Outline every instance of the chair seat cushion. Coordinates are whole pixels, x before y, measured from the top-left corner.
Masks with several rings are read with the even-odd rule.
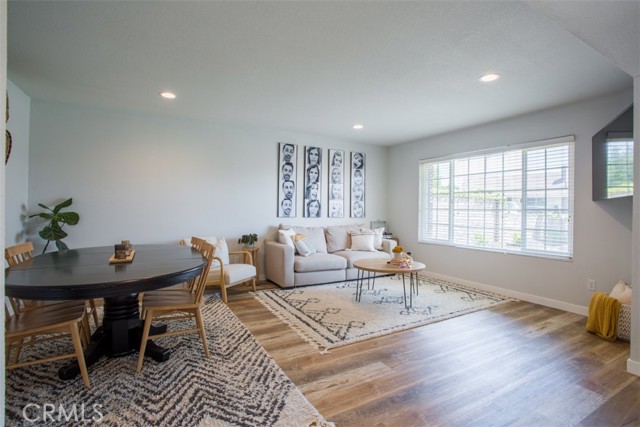
[[[250,280],[256,276],[256,270],[255,266],[248,264],[229,264],[224,266],[224,281],[227,286]],[[220,280],[220,267],[215,267],[210,269],[208,276],[208,281],[215,280],[213,281]]]
[[[354,268],[353,263],[358,260],[365,259],[390,259],[390,255],[388,253],[379,251],[369,252],[371,251],[360,251],[346,250],[334,253],[334,255],[342,257],[346,260],[347,264],[347,268]]]
[[[299,273],[304,272],[310,272],[332,270],[338,270],[345,269],[347,265],[345,258],[331,254],[323,253],[318,252],[307,257],[295,256],[294,261],[294,271]]]

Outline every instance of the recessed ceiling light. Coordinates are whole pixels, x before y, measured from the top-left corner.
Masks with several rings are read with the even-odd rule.
[[[482,82],[490,82],[495,81],[501,78],[501,75],[496,73],[490,73],[488,74],[483,75],[478,79]]]
[[[361,124],[354,124],[353,127],[353,129],[358,130],[360,130],[364,128],[365,127]]]
[[[166,99],[175,99],[176,97],[175,93],[174,93],[170,91],[162,91],[161,93],[160,91],[160,96]]]

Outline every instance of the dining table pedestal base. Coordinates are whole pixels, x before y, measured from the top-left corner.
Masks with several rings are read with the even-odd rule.
[[[92,334],[91,340],[84,352],[87,368],[98,361],[102,356],[113,357],[121,357],[129,355],[138,351],[141,343],[144,322],[139,315],[139,302],[138,293],[122,296],[104,298],[104,316],[102,325]],[[172,351],[159,346],[150,340],[147,344],[145,356],[150,357],[157,362],[166,362],[170,357]],[[78,363],[74,361],[60,368],[58,372],[59,377],[64,380],[71,379],[80,373]],[[149,335],[161,334],[167,331],[166,325],[152,326]],[[135,369],[134,364],[131,369]]]

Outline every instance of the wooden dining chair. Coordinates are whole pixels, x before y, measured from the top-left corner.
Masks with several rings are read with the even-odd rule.
[[[148,340],[168,336],[197,332],[201,339],[207,359],[209,354],[201,311],[207,275],[213,259],[214,246],[207,242],[203,242],[201,248],[201,253],[208,260],[200,275],[193,279],[191,284],[182,291],[174,290],[157,290],[144,293],[142,301],[142,316],[144,320],[143,332],[136,370],[141,371],[145,352]],[[155,320],[166,322],[179,319],[188,319],[195,320],[196,327],[167,332],[160,334],[150,335],[151,322]]]
[[[224,257],[215,256],[212,268],[209,272],[207,279],[206,286],[219,286],[222,300],[226,304],[228,303],[227,292],[227,288],[235,285],[244,283],[249,284],[254,292],[256,291],[256,278],[257,272],[250,252],[241,250],[239,251],[229,251],[229,257],[238,256],[242,257],[242,262],[232,263],[225,263]]]
[[[200,238],[194,236],[189,239],[184,239],[179,241],[179,245],[184,246],[190,246],[195,249],[202,253],[202,248],[204,243],[207,243],[207,240]],[[158,290],[163,292],[166,291],[176,291],[174,290],[182,291],[186,291],[191,292],[194,284],[194,280],[189,281]]]
[[[10,267],[27,261],[32,258],[32,253],[34,249],[32,241],[19,244],[15,245],[5,248],[5,258]]]
[[[84,356],[82,338],[80,331],[82,325],[86,318],[85,304],[82,300],[58,307],[50,306],[28,311],[9,313],[6,309],[5,336],[5,346],[6,368],[8,370],[31,365],[75,357],[78,363],[83,382],[87,388],[91,388]],[[65,354],[32,359],[20,362],[20,356],[22,348],[49,341],[70,338],[74,348],[74,352]]]
[[[27,262],[32,258],[32,253],[34,249],[33,243],[29,241],[5,248],[5,258],[9,266],[15,266],[22,263]],[[29,310],[45,306],[57,305],[67,303],[70,301],[52,301],[30,300],[23,299],[19,301],[14,298],[8,298],[12,308],[15,312]],[[99,327],[99,320],[96,303],[92,298],[87,301],[87,312],[92,318],[95,324],[96,328]]]

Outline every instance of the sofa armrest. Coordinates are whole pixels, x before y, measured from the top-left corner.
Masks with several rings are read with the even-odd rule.
[[[265,272],[266,278],[282,287],[294,287],[294,249],[289,246],[273,241],[266,240],[265,243]]]
[[[397,242],[395,240],[389,239],[384,239],[383,237],[382,242],[383,251],[393,256],[393,252],[392,251],[395,246],[397,246]]]

